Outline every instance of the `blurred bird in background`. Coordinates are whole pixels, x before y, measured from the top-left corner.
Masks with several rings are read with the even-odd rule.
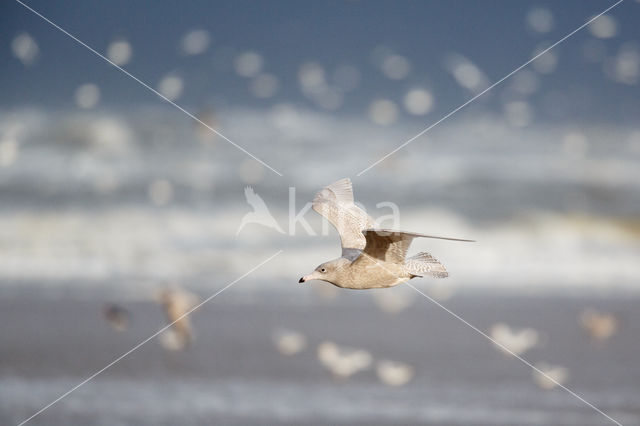
[[[532,373],[533,381],[542,389],[549,390],[554,388],[559,385],[564,385],[569,378],[569,371],[567,368],[560,366],[547,364],[547,363],[542,362],[535,365],[542,373],[533,369]]]
[[[529,328],[515,329],[503,323],[497,323],[490,328],[490,335],[493,340],[503,347],[496,345],[500,350],[509,355],[521,355],[537,345],[540,339],[540,335],[535,329]]]
[[[194,338],[194,334],[192,325],[189,316],[185,314],[196,306],[199,301],[198,297],[192,293],[180,288],[165,288],[159,292],[157,297],[164,311],[168,323],[171,327],[162,333],[160,341],[164,348],[170,350],[184,350],[191,344]]]
[[[113,327],[116,331],[125,331],[129,328],[130,322],[130,312],[126,309],[120,306],[115,304],[109,303],[104,306],[102,310],[103,315],[108,324]]]
[[[581,312],[579,320],[582,327],[593,340],[602,342],[607,340],[618,332],[620,320],[616,315],[609,313],[598,311],[592,308],[587,308]]]
[[[323,366],[333,374],[334,378],[339,379],[346,379],[361,371],[367,370],[371,367],[373,360],[372,355],[366,350],[340,346],[333,342],[329,341],[325,341],[320,344],[317,349],[317,355],[318,359]]]
[[[388,386],[397,387],[405,385],[411,381],[415,373],[413,367],[404,363],[387,360],[379,360],[376,364],[376,373],[381,382]]]
[[[292,330],[278,329],[273,332],[272,337],[273,342],[279,352],[284,355],[292,355],[302,352],[307,346],[307,340],[304,334]]]

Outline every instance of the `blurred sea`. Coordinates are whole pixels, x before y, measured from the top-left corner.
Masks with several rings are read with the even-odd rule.
[[[265,111],[241,109],[205,116],[226,135],[286,175],[281,178],[210,132],[170,109],[158,108],[88,112],[28,110],[5,111],[0,120],[1,156],[6,166],[0,169],[0,281],[3,289],[28,286],[122,289],[126,293],[173,281],[204,290],[234,279],[281,248],[285,251],[259,273],[270,282],[262,289],[290,291],[295,279],[325,259],[339,254],[338,238],[332,228],[329,235],[311,236],[301,223],[290,224],[290,210],[298,214],[322,186],[347,175],[353,178],[356,199],[376,219],[393,212],[378,202],[396,203],[402,229],[478,240],[476,245],[417,239],[411,250],[428,250],[445,263],[451,272],[448,286],[493,287],[523,291],[548,288],[576,290],[621,288],[637,290],[640,279],[640,215],[640,132],[615,126],[534,126],[514,128],[501,117],[485,112],[460,116],[454,125],[442,125],[361,176],[355,175],[419,129],[412,123],[382,129],[348,116],[336,119],[283,104]],[[244,198],[244,185],[253,185],[285,233],[250,223],[236,236],[242,217],[252,210]],[[316,212],[308,210],[303,217],[319,235],[323,226]]]

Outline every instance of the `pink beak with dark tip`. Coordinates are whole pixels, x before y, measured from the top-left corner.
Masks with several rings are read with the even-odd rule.
[[[300,283],[304,283],[305,282],[314,279],[309,275],[305,276],[304,276],[300,278],[298,282]]]

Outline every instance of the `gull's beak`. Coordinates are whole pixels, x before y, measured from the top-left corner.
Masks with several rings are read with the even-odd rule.
[[[304,276],[299,279],[299,283],[303,283],[307,281],[312,280],[314,279],[312,275],[307,275],[305,276]]]

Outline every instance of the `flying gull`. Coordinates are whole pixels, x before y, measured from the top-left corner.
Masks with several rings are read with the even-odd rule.
[[[342,252],[341,257],[321,264],[312,273],[302,277],[298,282],[302,283],[312,280],[326,281],[338,287],[353,289],[363,289],[391,287],[407,281],[413,278],[427,275],[438,278],[446,278],[448,274],[444,266],[429,253],[423,252],[408,258],[406,256],[411,241],[416,237],[434,238],[447,240],[473,242],[469,240],[442,237],[384,229],[374,229],[375,223],[372,218],[354,204],[352,185],[350,179],[344,178],[326,187],[316,194],[312,204],[313,209],[327,219],[337,230],[341,238]]]

